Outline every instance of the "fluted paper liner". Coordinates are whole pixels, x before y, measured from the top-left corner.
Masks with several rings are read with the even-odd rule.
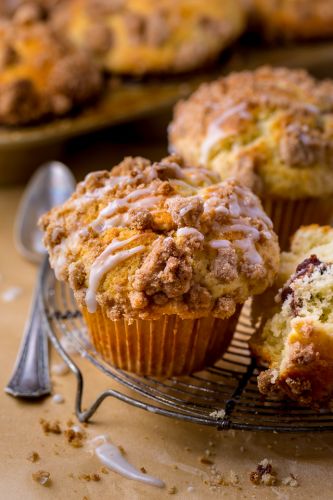
[[[104,360],[114,366],[140,375],[171,376],[190,374],[216,362],[226,350],[232,338],[242,306],[240,305],[234,315],[227,319],[218,319],[213,317],[196,319],[182,319],[176,315],[163,315],[159,320],[135,320],[131,323],[125,320],[114,321],[109,319],[102,309],[98,309],[96,313],[90,314],[85,307],[82,312],[87,324],[91,340],[95,348],[102,356]]]
[[[279,198],[264,198],[261,199],[265,211],[272,220],[275,232],[277,233],[281,250],[289,250],[290,238],[300,226],[316,223],[322,225],[330,224],[333,213],[333,198],[322,199],[316,198],[308,198],[297,200],[291,200]]]

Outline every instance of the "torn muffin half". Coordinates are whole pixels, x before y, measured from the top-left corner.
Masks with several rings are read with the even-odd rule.
[[[288,396],[302,406],[323,407],[330,407],[333,399],[333,263],[322,259],[313,253],[308,241],[306,245],[310,255],[303,260],[289,279],[279,291],[274,305],[272,291],[266,293],[268,310],[271,316],[264,325],[250,340],[250,348],[260,363],[269,367],[258,375],[258,385],[260,392],[266,395]],[[327,246],[333,243],[333,230],[329,228],[312,227],[299,230],[294,240],[294,249],[297,249],[305,234],[315,233],[312,243],[312,247],[317,247],[323,257],[327,257]],[[285,271],[286,262],[290,265],[295,255],[291,252],[282,254],[280,277]],[[331,242],[326,241],[320,245],[317,239],[320,233],[326,236],[328,231],[331,237]]]

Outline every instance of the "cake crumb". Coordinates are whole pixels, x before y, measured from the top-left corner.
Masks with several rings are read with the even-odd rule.
[[[276,474],[273,469],[271,464],[267,458],[265,458],[258,464],[256,470],[250,473],[250,481],[254,484],[258,485],[262,484],[267,486],[271,486],[276,484]]]
[[[69,419],[66,424],[68,428],[69,427],[73,427],[75,424],[75,422],[71,419]]]
[[[58,364],[53,364],[51,367],[51,373],[54,375],[59,376],[63,376],[69,373],[69,367],[64,363],[56,363]]]
[[[216,410],[210,413],[210,416],[216,419],[223,419],[225,417],[225,413],[226,413],[224,409],[219,409],[221,410]]]
[[[176,486],[173,486],[168,489],[168,494],[172,495],[176,494],[178,490],[177,490]]]
[[[234,486],[239,484],[239,478],[235,471],[231,470],[230,471],[229,476],[230,480],[230,484]]]
[[[101,469],[101,473],[105,474],[109,474],[109,469],[108,471],[107,467],[103,466]]]
[[[282,484],[288,486],[295,487],[299,486],[299,484],[297,479],[291,472],[286,478],[282,479]]]
[[[54,434],[61,434],[62,432],[59,421],[50,422],[42,418],[39,421],[45,434],[53,433]]]
[[[101,480],[101,476],[97,473],[93,473],[89,474],[87,473],[83,473],[79,475],[79,479],[87,482],[94,481],[94,482],[98,482]]]
[[[143,474],[147,474],[147,469],[146,471],[145,467],[141,467],[140,470]]]
[[[203,456],[199,458],[200,463],[204,464],[205,465],[213,465],[214,463],[213,461],[205,456]]]
[[[76,448],[82,447],[85,436],[84,432],[81,431],[74,428],[69,428],[64,431],[65,436],[67,440],[68,444]]]
[[[34,451],[32,452],[27,456],[27,460],[29,460],[29,461],[34,463],[40,460],[40,457],[38,453]]]
[[[32,474],[32,476],[33,480],[43,486],[48,486],[50,483],[50,474],[48,471],[40,470]]]
[[[126,452],[124,448],[122,447],[124,446],[119,445],[118,448],[122,455],[126,455]]]

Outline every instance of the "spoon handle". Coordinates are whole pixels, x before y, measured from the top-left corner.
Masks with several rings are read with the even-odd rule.
[[[35,291],[28,320],[25,327],[24,334],[22,342],[14,370],[14,372],[5,390],[8,393],[16,397],[37,398],[49,394],[51,390],[49,374],[48,349],[48,338],[42,321],[40,291],[40,279]]]

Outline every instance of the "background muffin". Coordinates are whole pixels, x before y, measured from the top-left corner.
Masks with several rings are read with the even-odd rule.
[[[333,85],[331,81],[317,81],[304,71],[264,67],[255,71],[235,73],[211,83],[202,85],[188,100],[180,102],[175,108],[174,117],[169,129],[170,149],[183,156],[186,162],[211,169],[219,173],[223,178],[234,177],[251,188],[261,197],[265,209],[272,218],[283,249],[287,246],[289,237],[300,225],[313,222],[327,223],[332,210],[331,201],[333,190]]]
[[[102,90],[102,80],[100,70],[85,53],[73,48],[67,43],[61,41],[47,25],[39,22],[25,23],[20,20],[12,22],[1,19],[0,27],[0,123],[8,125],[26,124],[50,115],[62,115],[85,102],[94,98]]]
[[[250,295],[260,293],[272,283],[278,266],[279,254],[276,237],[271,228],[271,222],[262,210],[258,199],[248,190],[231,181],[215,184],[218,179],[214,174],[203,169],[181,168],[180,161],[171,157],[154,164],[142,158],[128,158],[111,172],[105,171],[90,174],[67,203],[45,215],[41,223],[45,233],[45,242],[50,254],[50,261],[59,279],[68,280],[91,330],[94,344],[107,360],[118,366],[138,372],[162,375],[186,373],[199,369],[219,358],[231,337],[239,307]],[[137,351],[134,345],[142,345]]]
[[[213,59],[242,32],[245,24],[245,15],[240,0],[211,0],[205,3],[198,0],[161,0],[157,2],[153,0],[72,0],[62,5],[54,17],[54,23],[60,30],[80,47],[90,50],[102,63],[106,70],[119,73],[134,74],[187,71],[200,66]]]
[[[313,225],[299,229],[293,238],[291,252],[282,253],[280,270],[274,287],[254,301],[258,311],[260,307],[264,324],[250,340],[251,350],[261,364],[268,365],[269,369],[262,372],[257,380],[261,393],[286,395],[303,405],[329,405],[333,394],[333,305],[332,301],[333,291],[333,229],[327,226],[323,227]],[[273,300],[277,293],[277,299]]]
[[[267,39],[283,39],[287,40],[302,39],[317,39],[331,37],[333,36],[333,0],[252,0],[252,4],[251,8],[253,17],[254,24],[261,30]]]

